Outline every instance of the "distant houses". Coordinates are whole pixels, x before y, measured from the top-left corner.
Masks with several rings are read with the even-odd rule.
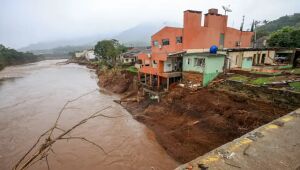
[[[91,50],[86,50],[78,52],[75,52],[75,57],[78,58],[84,58],[89,61],[91,60],[95,60],[97,59],[95,53],[94,55],[94,50],[90,49]]]
[[[150,52],[150,49],[146,47],[132,47],[134,48],[129,48],[127,52],[120,54],[119,58],[118,59],[121,64],[130,65],[135,65],[137,62],[138,55],[141,53],[146,53]],[[137,67],[139,67],[138,65]]]

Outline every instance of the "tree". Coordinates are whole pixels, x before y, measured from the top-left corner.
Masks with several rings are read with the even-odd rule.
[[[127,48],[119,43],[118,40],[113,39],[111,40],[105,40],[99,41],[96,45],[94,49],[94,53],[98,56],[100,57],[107,62],[111,62],[114,66],[116,62],[116,57],[120,55],[122,53],[127,51]]]
[[[298,30],[295,30],[291,32],[292,46],[295,47],[299,48],[300,46],[300,29],[296,29]]]
[[[41,56],[37,56],[31,53],[26,52],[28,53],[19,52],[13,49],[7,48],[3,45],[0,44],[0,70],[4,68],[5,66],[21,64],[38,61],[42,59],[42,57]]]
[[[300,47],[300,29],[296,29],[292,27],[285,27],[277,31],[272,33],[268,41],[269,46],[274,47],[291,47],[289,48],[296,47]]]

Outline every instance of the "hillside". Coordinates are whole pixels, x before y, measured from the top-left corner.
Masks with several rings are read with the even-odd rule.
[[[159,30],[165,26],[173,26],[177,27],[180,25],[176,23],[169,23],[165,22],[163,23],[146,23],[140,24],[136,26],[123,31],[113,38],[118,40],[122,43],[127,46],[133,46],[137,47],[148,46],[150,45],[151,37],[154,33],[158,32]]]
[[[262,25],[257,28],[257,38],[270,35],[270,33],[271,33],[280,29],[287,26],[298,28],[300,28],[300,13],[296,13],[293,15],[289,15],[283,16],[275,20],[268,22],[267,23]]]
[[[42,56],[38,56],[31,53],[25,52],[27,53],[21,52],[19,52],[13,49],[7,48],[4,46],[0,44],[0,69],[1,71],[4,67],[12,65],[17,65],[22,64],[39,61],[40,60],[44,58]]]

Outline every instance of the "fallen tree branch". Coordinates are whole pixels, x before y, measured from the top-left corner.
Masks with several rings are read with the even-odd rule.
[[[83,137],[63,137],[58,140],[64,140],[77,139],[85,141],[97,147],[101,150],[106,154],[108,154],[104,149],[104,148],[94,142],[91,141]]]
[[[92,144],[100,149],[103,153],[108,154],[104,149],[104,148],[94,142],[93,142],[89,140],[84,137],[74,137],[70,136],[70,132],[71,132],[75,129],[89,120],[97,117],[112,118],[116,118],[121,117],[124,115],[115,116],[111,116],[103,114],[100,113],[112,107],[108,106],[97,111],[91,114],[86,118],[80,121],[67,130],[61,129],[58,125],[59,120],[62,114],[68,105],[69,104],[81,98],[90,94],[96,90],[92,91],[84,94],[74,99],[67,101],[60,110],[57,118],[53,126],[42,134],[28,151],[21,158],[15,165],[13,168],[15,170],[22,170],[27,168],[31,166],[37,162],[41,160],[45,160],[47,164],[47,168],[50,169],[49,163],[48,159],[49,151],[54,152],[52,148],[56,141],[61,140],[66,140],[79,139],[88,143]],[[62,132],[57,136],[53,136],[55,130],[58,130]],[[42,138],[44,138],[44,142],[40,143]],[[37,150],[34,153],[33,150]],[[43,137],[48,136],[45,138]],[[31,156],[28,155],[31,154]]]

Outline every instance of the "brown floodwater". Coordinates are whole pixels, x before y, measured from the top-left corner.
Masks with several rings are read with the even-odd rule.
[[[95,146],[89,143],[79,140],[68,140],[56,142],[53,147],[54,153],[50,152],[48,160],[51,170],[74,170],[78,169],[91,170],[108,169],[153,170],[173,169],[179,164],[171,158],[157,142],[153,133],[142,124],[133,119],[131,115],[124,109],[113,101],[120,97],[98,88],[97,83],[97,77],[93,70],[75,64],[63,65],[57,65],[58,60],[53,60],[18,66],[8,67],[0,72],[0,170],[11,169],[20,158],[34,143],[41,134],[43,132],[53,126],[59,111],[67,101],[76,98],[81,95],[96,89],[97,90],[69,104],[67,108],[63,113],[58,123],[60,128],[67,129],[92,113],[104,107],[110,106],[112,107],[102,113],[111,116],[122,116],[114,119],[99,117],[91,120],[74,130],[70,135],[78,137],[84,137],[102,146],[109,155],[105,154]],[[28,169],[47,169],[46,161],[40,161]]]

